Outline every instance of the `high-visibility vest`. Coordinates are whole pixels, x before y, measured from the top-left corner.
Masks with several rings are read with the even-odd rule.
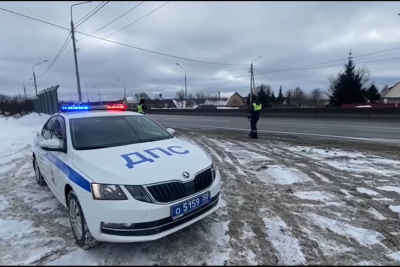
[[[262,104],[261,103],[258,105],[255,103],[253,103],[254,112],[255,111],[260,111],[262,108]]]
[[[143,108],[143,104],[139,104],[141,105],[137,105],[137,109],[139,113],[144,113]]]

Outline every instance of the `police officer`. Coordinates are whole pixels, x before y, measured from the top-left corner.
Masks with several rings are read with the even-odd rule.
[[[147,108],[144,104],[145,99],[144,101],[144,99],[140,99],[140,101],[137,106],[137,112],[143,114],[145,114],[145,110],[147,110]]]
[[[257,96],[253,96],[252,99],[252,100],[248,113],[249,113],[247,117],[250,121],[251,129],[249,136],[253,139],[257,139],[258,138],[257,129],[257,123],[260,117],[261,110],[262,108],[262,104],[258,101]]]

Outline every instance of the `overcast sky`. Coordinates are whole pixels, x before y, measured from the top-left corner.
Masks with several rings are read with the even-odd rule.
[[[186,69],[188,93],[202,92],[207,93],[236,91],[247,96],[250,76],[233,79],[238,76],[247,75],[251,61],[258,56],[263,56],[254,62],[256,86],[262,83],[271,85],[276,94],[280,85],[286,90],[298,86],[308,92],[316,87],[326,89],[328,75],[337,73],[345,62],[351,47],[355,62],[369,67],[371,78],[380,89],[386,84],[390,86],[400,80],[400,59],[363,63],[364,62],[400,57],[400,49],[358,58],[360,55],[400,47],[400,2],[245,2],[171,2],[134,24],[106,39],[174,56],[217,63],[242,65],[222,65],[201,63],[163,56],[95,39],[76,33],[80,76],[83,99],[97,100],[99,91],[103,100],[123,98],[123,84],[115,80],[120,79],[126,86],[128,95],[145,91],[152,97],[162,92],[164,98],[175,96],[176,91],[184,88],[184,71],[176,65],[177,62]],[[23,81],[33,77],[32,66],[44,60],[50,61],[35,67],[36,77],[44,72],[56,56],[70,31],[25,19],[0,10],[0,94],[23,94]],[[44,75],[37,80],[38,91],[59,84],[59,98],[77,100],[77,87],[71,40],[53,67]],[[70,29],[70,7],[74,2],[10,2],[0,2],[0,7],[65,27]],[[110,2],[76,29],[89,34],[100,28],[141,2]],[[94,34],[100,37],[105,37],[152,11],[167,2],[145,2],[120,19]],[[92,2],[74,7],[73,14],[75,23],[102,2]],[[296,69],[277,72],[272,71],[293,68],[341,59],[336,62],[312,66],[308,69]],[[35,95],[31,80],[25,83],[28,95]]]

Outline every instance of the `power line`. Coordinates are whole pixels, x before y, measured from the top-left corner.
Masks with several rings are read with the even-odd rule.
[[[114,32],[104,37],[105,38],[107,38],[119,32],[135,23],[146,17],[152,13],[156,11],[169,3],[170,3],[170,0],[159,7],[155,9],[138,19],[129,24]],[[102,40],[99,40],[85,46],[81,47],[81,49],[95,44],[101,41]]]
[[[258,73],[262,75],[268,80],[274,83],[279,86],[283,86],[279,84],[269,78],[263,73],[258,70],[258,69],[253,66],[253,67]]]
[[[78,31],[74,31],[77,33],[81,33],[80,34],[98,39],[112,43],[131,48],[138,50],[147,52],[168,57],[179,59],[187,61],[196,62],[205,64],[220,65],[230,66],[239,65],[248,65],[248,63],[237,64],[229,63],[220,63],[204,61],[192,59],[176,56],[171,55],[146,49],[129,45],[114,41],[88,34]],[[4,11],[13,13],[23,17],[29,18],[33,20],[40,21],[49,25],[50,25],[66,30],[70,31],[70,29],[62,26],[51,23],[41,20],[34,18],[15,12],[2,8],[0,8],[0,10],[4,10]]]
[[[230,82],[231,82],[236,80],[230,80],[228,81],[215,86],[209,88],[204,90],[198,92],[203,92],[214,89]],[[238,77],[233,77],[233,79],[242,78],[240,77],[250,76],[250,74],[244,74],[246,75],[236,76]]]
[[[64,51],[68,44],[70,40],[69,38],[70,34],[68,34],[68,35],[62,46],[55,57],[52,62],[47,68],[44,72],[39,75],[38,75],[37,79],[38,79],[46,75],[48,72],[56,62]]]
[[[348,58],[344,58],[336,60],[335,60],[318,63],[307,65],[296,67],[284,69],[270,71],[264,72],[262,73],[272,73],[285,71],[292,70],[301,69],[309,67],[321,65],[331,63],[338,62],[346,60],[348,60]],[[395,48],[383,50],[366,54],[363,54],[358,56],[354,56],[353,58],[357,58],[364,57],[377,54],[388,52],[400,49],[400,47],[395,47]]]
[[[147,52],[164,56],[189,61],[208,64],[221,65],[248,65],[248,63],[235,64],[231,63],[232,64],[226,63],[218,63],[205,61],[197,60],[175,56],[167,54],[146,49],[114,41],[110,40],[100,37],[78,31],[75,32],[83,35],[112,43],[131,48]],[[15,14],[22,17],[28,18],[32,20],[39,21],[46,24],[59,28],[70,31],[70,29],[62,26],[51,23],[38,19],[28,16],[12,11],[0,7],[0,10]],[[338,60],[331,61],[318,63],[315,64],[298,67],[287,69],[279,70],[264,72],[262,73],[269,73],[289,70],[308,67],[311,66],[320,65],[334,62],[346,60],[347,59],[342,59]],[[355,58],[368,56],[370,55],[377,54],[400,49],[400,46],[395,48],[374,52],[353,57]]]
[[[142,2],[132,8],[126,12],[110,22],[93,32],[90,34],[93,34],[101,30],[109,25],[113,23],[130,12],[140,5],[144,3],[144,1],[142,1]],[[88,37],[89,36],[85,36],[78,41],[80,41]]]
[[[104,3],[103,5],[96,10],[95,10],[97,7],[87,14],[88,15],[90,15],[86,18],[84,19],[79,23],[78,21],[77,24],[75,27],[76,28],[78,27],[94,15],[99,11],[106,5],[110,2],[109,1],[105,2],[107,3],[101,2]],[[94,12],[91,14],[89,13]]]

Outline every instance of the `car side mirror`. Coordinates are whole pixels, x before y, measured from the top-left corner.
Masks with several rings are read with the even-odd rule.
[[[175,131],[175,130],[171,128],[167,128],[166,130],[172,135],[174,135]]]
[[[44,140],[40,142],[39,141],[39,145],[43,150],[52,151],[61,151],[63,150],[61,142],[57,139],[47,139],[49,140]]]

